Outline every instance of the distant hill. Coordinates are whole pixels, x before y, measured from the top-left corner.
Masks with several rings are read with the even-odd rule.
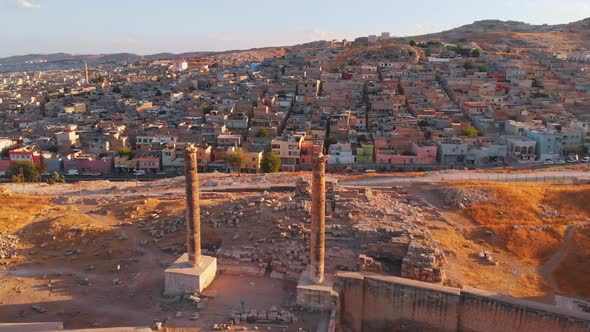
[[[87,54],[83,55],[79,54],[56,53],[52,54],[33,54],[0,58],[0,72],[27,71],[65,70],[63,69],[81,68],[86,61],[90,67],[98,64],[133,62],[143,59],[144,57],[140,55],[129,53],[101,54]]]
[[[590,17],[586,19],[566,24],[552,25],[535,25],[522,22],[513,21],[485,20],[479,21],[453,29],[442,32],[413,37],[419,39],[427,39],[434,38],[456,43],[458,42],[473,41],[485,47],[494,45],[501,44],[516,48],[549,48],[555,51],[563,51],[586,50],[590,49]]]
[[[411,37],[419,40],[438,39],[453,43],[469,42],[473,41],[486,49],[498,48],[498,45],[515,49],[549,49],[556,52],[565,51],[590,50],[590,18],[567,24],[553,25],[535,25],[517,21],[483,20],[446,31],[424,35]],[[23,55],[0,58],[0,72],[23,71],[35,71],[80,68],[85,61],[91,66],[109,63],[118,63],[133,62],[141,60],[161,60],[181,58],[192,59],[206,57],[215,57],[221,64],[237,64],[248,61],[260,61],[265,58],[284,55],[287,51],[296,51],[301,48],[324,47],[328,44],[324,41],[316,41],[304,44],[291,46],[259,48],[246,50],[231,50],[220,52],[189,52],[177,54],[173,53],[161,53],[149,55],[141,55],[130,53],[102,54],[72,54],[64,53]]]
[[[192,59],[197,59],[207,57],[215,57],[221,64],[238,64],[249,61],[251,62],[260,61],[267,57],[282,56],[285,52],[285,48],[281,47],[270,47],[245,50],[233,50],[218,52],[189,52],[176,54],[174,53],[161,53],[149,55],[139,55],[131,53],[101,54],[71,54],[65,53],[43,54],[34,54],[14,56],[4,58],[0,58],[0,72],[31,71],[64,70],[77,68],[81,68],[85,62],[90,66],[112,63],[118,64],[135,62],[141,60],[171,60],[179,58]]]

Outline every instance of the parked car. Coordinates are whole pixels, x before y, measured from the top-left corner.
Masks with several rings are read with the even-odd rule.
[[[578,161],[577,159],[573,158],[569,158],[565,161],[568,163],[577,163]]]
[[[550,159],[546,159],[543,163],[543,165],[552,165],[555,163]]]
[[[66,174],[67,175],[79,175],[79,171],[76,169],[71,169],[67,171]]]
[[[365,173],[376,173],[376,170],[372,169],[368,169],[363,172]]]
[[[558,160],[554,163],[557,164],[565,164],[566,162],[566,161],[561,159],[559,160]]]
[[[590,157],[587,156],[587,157],[582,158],[581,161],[585,163],[586,163],[590,162]]]
[[[7,172],[5,171],[0,171],[0,176],[6,176],[7,174]]]
[[[144,175],[146,174],[145,170],[136,170],[135,169],[134,174],[138,176]]]

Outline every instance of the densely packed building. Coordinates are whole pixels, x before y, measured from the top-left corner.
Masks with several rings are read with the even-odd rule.
[[[282,171],[310,170],[312,154],[321,151],[329,155],[328,170],[361,170],[432,169],[442,167],[480,168],[507,165],[528,165],[575,162],[588,155],[590,140],[590,65],[578,58],[539,57],[523,54],[517,55],[483,49],[474,43],[455,45],[436,40],[409,43],[390,37],[313,43],[287,49],[285,55],[259,61],[216,62],[216,58],[159,60],[103,65],[88,69],[35,72],[4,73],[0,75],[0,143],[1,150],[0,171],[6,171],[14,161],[30,161],[41,165],[44,172],[60,172],[68,174],[128,174],[138,170],[153,174],[180,174],[183,168],[182,148],[191,142],[199,145],[199,166],[202,171],[226,171],[236,167],[229,162],[231,155],[239,154],[243,161],[238,167],[245,172],[259,172],[266,153],[280,157]]]

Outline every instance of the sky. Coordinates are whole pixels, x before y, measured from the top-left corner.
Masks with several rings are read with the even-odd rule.
[[[590,0],[497,0],[493,1],[465,0],[423,0],[419,1],[377,0],[300,0],[296,1],[262,0],[21,0],[0,0],[0,57],[23,54],[64,52],[78,54],[90,54],[128,52],[142,54],[165,52],[213,51],[271,46],[285,46],[318,40],[343,39],[351,40],[357,37],[388,32],[395,36],[416,35],[446,30],[484,19],[516,20],[536,24],[562,24],[590,17]]]

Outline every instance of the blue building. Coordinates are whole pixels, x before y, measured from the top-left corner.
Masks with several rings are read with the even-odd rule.
[[[560,158],[562,147],[562,136],[560,132],[549,132],[533,131],[525,130],[522,135],[523,136],[530,139],[536,141],[536,153],[541,161],[543,161],[547,159],[556,160]]]

